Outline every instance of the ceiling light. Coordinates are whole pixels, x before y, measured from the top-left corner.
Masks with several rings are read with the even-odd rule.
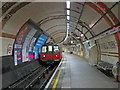
[[[79,35],[82,37],[85,35],[83,34]]]
[[[69,27],[67,27],[67,30],[69,30]]]
[[[67,20],[70,20],[70,16],[67,16]]]
[[[66,1],[67,7],[68,8],[70,8],[70,1]]]
[[[69,28],[69,25],[67,25],[67,28]]]
[[[71,41],[71,45],[73,42],[74,41]]]
[[[70,15],[70,10],[67,10],[67,15]]]
[[[69,26],[69,23],[67,23],[67,26]]]

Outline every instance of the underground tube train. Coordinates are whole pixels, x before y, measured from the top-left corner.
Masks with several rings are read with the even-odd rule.
[[[60,47],[56,44],[52,43],[48,43],[44,44],[41,48],[40,59],[42,62],[50,63],[59,62],[61,59],[61,51]]]

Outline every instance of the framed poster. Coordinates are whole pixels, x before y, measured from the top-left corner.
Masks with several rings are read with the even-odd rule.
[[[12,44],[9,44],[7,49],[7,53],[8,55],[12,55]]]

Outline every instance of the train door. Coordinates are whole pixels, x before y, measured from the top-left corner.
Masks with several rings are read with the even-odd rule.
[[[49,55],[48,59],[53,60],[53,46],[52,45],[48,45],[48,55]]]
[[[54,58],[52,59],[56,60],[60,60],[61,58],[61,54],[60,47],[57,45],[55,45],[54,48]]]

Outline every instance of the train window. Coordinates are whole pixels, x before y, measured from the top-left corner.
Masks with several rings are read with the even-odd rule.
[[[52,50],[52,46],[48,46],[48,51],[51,52]]]
[[[42,53],[45,53],[47,50],[47,46],[43,46],[42,49]]]
[[[54,46],[54,52],[59,52],[59,47],[58,46]]]

